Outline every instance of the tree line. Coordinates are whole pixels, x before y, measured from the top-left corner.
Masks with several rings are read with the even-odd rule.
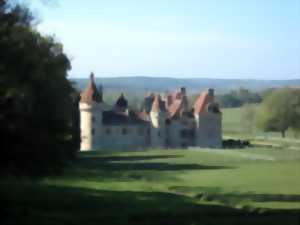
[[[256,93],[244,88],[240,88],[236,90],[232,90],[228,93],[223,94],[221,95],[217,95],[217,100],[222,108],[227,108],[240,107],[246,104],[254,104],[261,103],[263,98],[264,93]]]
[[[286,133],[288,130],[292,130],[296,138],[299,134],[300,128],[300,88],[294,88],[286,87],[284,88],[274,89],[265,96],[261,104],[246,104],[242,107],[241,114],[241,123],[246,130],[246,131],[251,133],[257,130],[265,132],[280,132],[282,137],[286,137]]]
[[[71,67],[70,61],[63,51],[63,45],[56,41],[53,37],[41,35],[33,26],[34,17],[28,8],[17,4],[12,4],[7,0],[0,0],[0,123],[1,147],[0,168],[2,173],[25,174],[38,175],[60,171],[64,162],[74,158],[79,145],[78,114],[78,95],[67,78],[67,72]]]

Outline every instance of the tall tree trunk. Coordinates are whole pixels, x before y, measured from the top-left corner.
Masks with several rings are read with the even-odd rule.
[[[282,130],[281,132],[282,138],[285,138],[286,134],[285,135],[285,130]]]

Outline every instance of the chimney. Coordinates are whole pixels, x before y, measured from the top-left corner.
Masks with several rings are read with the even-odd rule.
[[[185,87],[181,87],[181,90],[180,88],[182,96],[185,96],[186,94],[186,88]]]
[[[214,89],[210,88],[209,90],[208,88],[208,93],[210,97],[214,97]]]
[[[174,102],[172,101],[173,99],[171,95],[168,95],[166,101],[167,99],[167,106],[169,106]]]
[[[103,101],[103,86],[100,84],[98,87],[100,98],[102,103]]]
[[[94,80],[95,77],[93,72],[91,72],[90,77],[90,81],[94,83],[95,79]]]

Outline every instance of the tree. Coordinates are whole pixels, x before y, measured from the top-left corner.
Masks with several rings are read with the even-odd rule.
[[[252,133],[253,131],[254,130],[256,117],[257,105],[253,104],[247,104],[242,107],[241,118],[242,119],[241,123],[243,126],[246,132]]]
[[[257,93],[252,92],[247,89],[243,88],[238,88],[240,89],[230,91],[230,92],[223,95],[221,95],[217,96],[217,100],[218,100],[221,106],[226,108],[229,107],[239,107],[245,104],[260,103],[262,100],[261,96]]]
[[[14,172],[39,173],[50,171],[57,171],[62,165],[64,160],[74,155],[78,138],[77,129],[74,128],[73,118],[75,118],[76,105],[78,100],[74,95],[74,90],[71,84],[66,77],[67,73],[71,66],[69,60],[63,51],[63,46],[55,41],[53,37],[45,37],[35,30],[31,24],[33,17],[27,8],[17,5],[10,5],[6,0],[0,0],[0,124],[1,122],[0,133],[3,141],[1,151],[1,159],[0,163],[2,171],[9,170]]]
[[[234,107],[238,107],[242,106],[243,103],[242,103],[240,99],[239,99],[234,95],[232,93],[228,93],[223,95],[217,96],[217,101],[220,103],[221,107],[228,108]]]
[[[258,118],[258,126],[262,128],[266,132],[270,131],[281,132],[283,139],[285,135],[288,128],[291,128],[297,130],[300,128],[300,89],[292,88],[283,88],[281,89],[275,90],[270,94],[266,97],[261,106],[260,111]]]

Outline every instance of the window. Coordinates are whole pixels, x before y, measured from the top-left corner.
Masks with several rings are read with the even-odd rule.
[[[158,134],[158,138],[159,137],[161,136],[161,132],[159,130],[157,134]]]
[[[126,128],[122,128],[122,134],[125,135],[128,133],[127,129]]]
[[[144,131],[144,128],[143,127],[139,127],[137,130],[137,134],[139,135],[143,135]]]
[[[182,137],[186,137],[186,130],[180,130],[180,136]]]
[[[105,134],[111,134],[111,129],[110,128],[106,128],[105,130]]]
[[[194,137],[194,130],[184,129],[182,130],[180,130],[180,135],[182,138],[187,137],[192,137],[190,138]]]
[[[95,129],[93,127],[92,131],[92,135],[96,134],[95,133]]]
[[[92,122],[95,122],[96,120],[96,119],[93,115],[92,117]]]

